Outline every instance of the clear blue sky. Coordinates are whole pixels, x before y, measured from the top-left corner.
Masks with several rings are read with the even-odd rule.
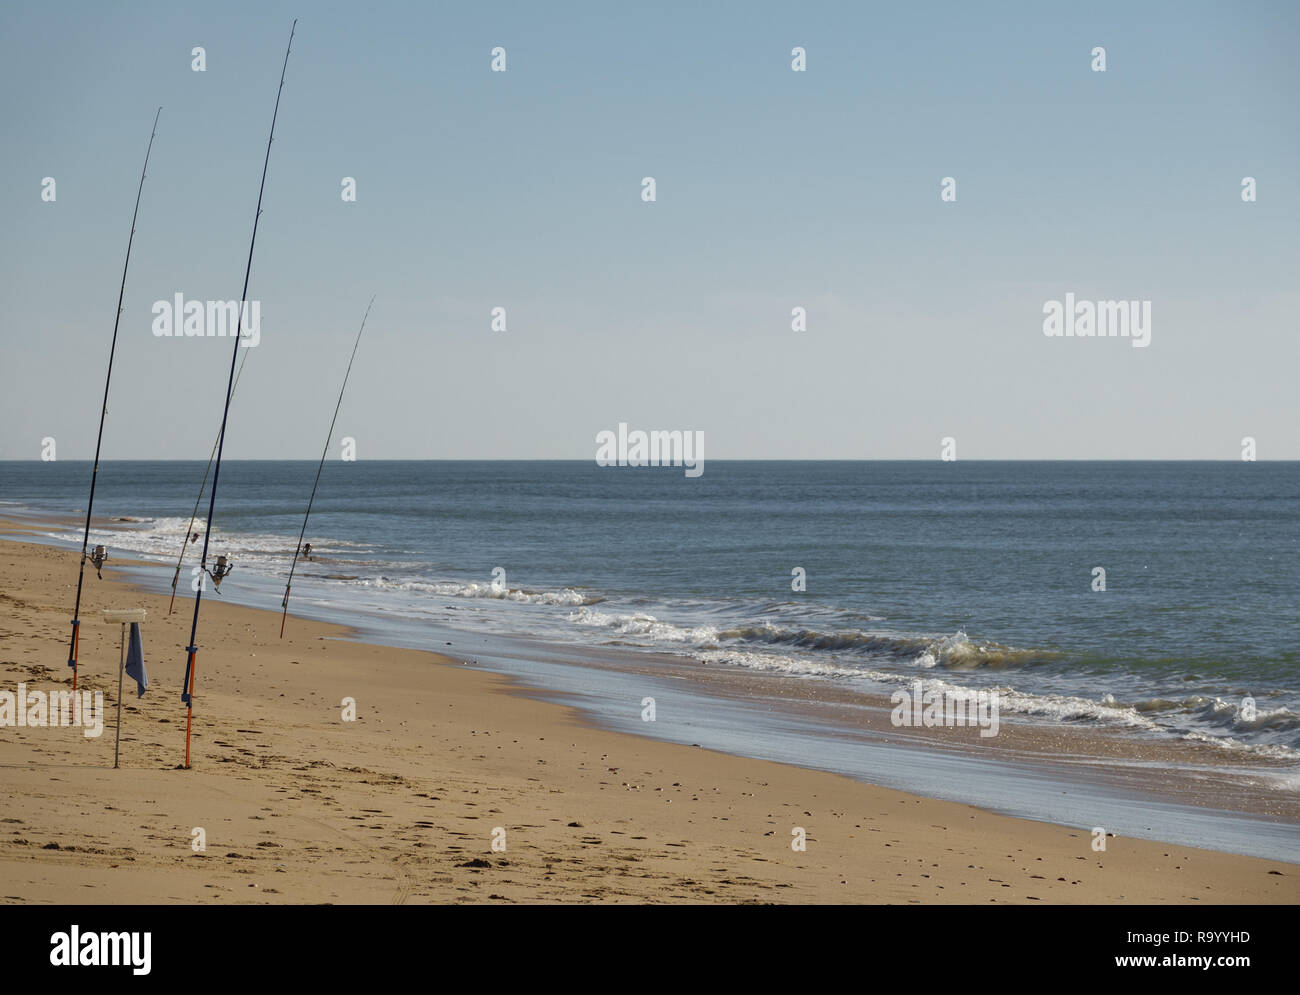
[[[1237,458],[1242,435],[1257,437],[1260,458],[1300,458],[1300,250],[1300,5],[1293,3],[751,3],[627,4],[7,3],[0,10],[0,293],[0,458],[38,458],[42,437],[55,436],[60,459],[90,457],[132,200],[155,107],[164,105],[136,236],[104,448],[105,458],[206,458],[220,418],[230,340],[157,339],[149,330],[156,299],[238,297],[276,83],[291,21],[298,16],[249,295],[262,302],[262,333],[233,404],[228,458],[316,457],[355,331],[370,294],[378,296],[335,435],[355,436],[360,458],[594,458],[596,432],[617,426],[705,431],[707,458],[938,458],[940,437],[956,436],[960,458]],[[1152,345],[1045,338],[1041,306],[1071,290],[1082,298],[1152,300]],[[789,331],[793,306],[809,308],[809,331]],[[508,72],[489,72],[491,48],[507,48]],[[509,331],[489,331],[492,307],[507,307]],[[940,202],[941,177],[957,178],[957,203]],[[1241,202],[1241,177],[1257,178],[1258,203]],[[357,178],[358,202],[340,201],[341,177]],[[793,46],[807,48],[808,72],[789,71]],[[657,179],[658,203],[641,202],[640,179]],[[1091,48],[1106,47],[1107,72],[1090,71]],[[57,202],[41,202],[42,177],[56,177]],[[206,48],[207,72],[190,71],[192,47]]]

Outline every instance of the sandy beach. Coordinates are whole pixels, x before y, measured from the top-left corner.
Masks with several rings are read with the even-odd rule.
[[[0,728],[0,901],[8,903],[1028,903],[1295,903],[1300,897],[1296,865],[1140,840],[1109,838],[1105,852],[1094,852],[1087,831],[1022,820],[864,784],[849,778],[590,728],[570,708],[537,700],[504,678],[472,669],[456,657],[349,642],[346,628],[292,619],[282,642],[277,615],[206,599],[200,630],[192,769],[183,771],[185,714],[179,696],[190,617],[188,600],[168,619],[167,599],[131,588],[109,566],[102,582],[89,575],[82,605],[81,688],[105,693],[104,734],[88,739],[80,728]],[[8,540],[0,545],[0,688],[52,691],[69,686],[66,648],[77,553]],[[101,608],[147,607],[143,644],[152,688],[139,700],[127,682],[119,771],[112,769],[120,627],[100,621]],[[355,721],[342,717],[347,698],[356,699]],[[791,848],[801,829],[807,849]]]

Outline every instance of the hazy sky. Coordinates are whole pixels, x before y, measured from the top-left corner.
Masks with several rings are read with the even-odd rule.
[[[206,458],[218,426],[232,340],[154,337],[155,300],[238,298],[276,84],[292,18],[300,18],[285,84],[249,295],[262,303],[262,327],[232,408],[227,458],[316,458],[364,305],[378,294],[337,427],[368,458],[594,458],[596,432],[616,428],[704,430],[706,458],[938,458],[942,436],[956,437],[959,458],[1238,458],[1242,436],[1257,438],[1260,458],[1300,458],[1300,112],[1300,5],[1293,3],[520,3],[516,4],[6,3],[0,9],[0,294],[0,457],[34,459],[49,435],[62,459],[90,457],[134,192],[156,106],[164,106],[138,221],[104,445],[104,458]],[[1083,299],[1151,300],[1152,342],[1044,337],[1043,304],[1069,292]],[[506,307],[508,331],[490,331],[490,310]],[[507,72],[490,71],[493,46],[507,49]],[[795,306],[808,308],[808,331],[790,331]],[[807,72],[790,71],[793,47],[807,49]],[[356,177],[357,202],[340,199],[342,177]],[[642,177],[656,178],[657,202],[641,201]],[[1244,176],[1257,179],[1257,203],[1241,200]],[[944,176],[956,178],[956,202],[939,199]],[[1105,46],[1107,71],[1091,71],[1093,47]],[[206,48],[206,72],[191,71],[193,47]],[[40,199],[45,176],[56,178],[56,201]]]

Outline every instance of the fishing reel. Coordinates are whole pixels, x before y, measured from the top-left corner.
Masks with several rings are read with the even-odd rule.
[[[208,575],[212,578],[215,586],[218,590],[223,579],[228,576],[233,570],[233,563],[226,555],[217,555],[215,566],[207,571]]]
[[[102,567],[108,556],[106,547],[102,545],[97,545],[92,552],[89,557],[96,570],[98,578],[102,580]]]

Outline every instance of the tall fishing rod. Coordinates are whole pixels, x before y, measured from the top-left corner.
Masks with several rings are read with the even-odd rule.
[[[80,615],[79,614],[94,498],[115,350],[123,304],[125,285],[136,226],[143,185],[161,110],[161,105],[155,116],[139,183],[128,242],[111,345],[89,495],[73,619],[68,664],[73,670],[73,691],[77,689]],[[102,550],[98,550],[94,561],[98,571],[103,562]]]
[[[195,535],[193,529],[202,496],[206,488],[207,481],[217,454],[217,450],[220,437],[215,440],[200,488],[198,492],[190,521],[184,535],[171,586],[172,590],[168,613],[169,617],[172,611],[183,560],[190,544],[190,535]],[[250,350],[245,350],[235,377],[232,393],[236,390]]]
[[[219,435],[200,567],[201,575],[207,571],[206,563],[215,508],[215,503],[231,397],[233,391],[236,362],[242,337],[237,331],[243,329],[243,320],[258,225],[262,211],[262,203],[279,104],[296,26],[295,18],[286,51],[269,134],[250,245],[243,289],[240,299],[240,311],[232,354],[222,420]],[[186,648],[187,658],[182,698],[187,707],[185,768],[189,770],[193,701],[194,673],[197,650],[196,641],[197,628],[204,584],[200,582],[196,593],[190,640]]]
[[[364,327],[375,298],[373,295],[365,313],[355,341],[349,362],[339,394],[334,413],[326,438],[324,447],[305,514],[299,541],[293,559],[282,604],[283,611],[280,638],[283,637],[291,586],[297,560],[302,550],[305,533],[324,463],[329,449],[342,399]]]

